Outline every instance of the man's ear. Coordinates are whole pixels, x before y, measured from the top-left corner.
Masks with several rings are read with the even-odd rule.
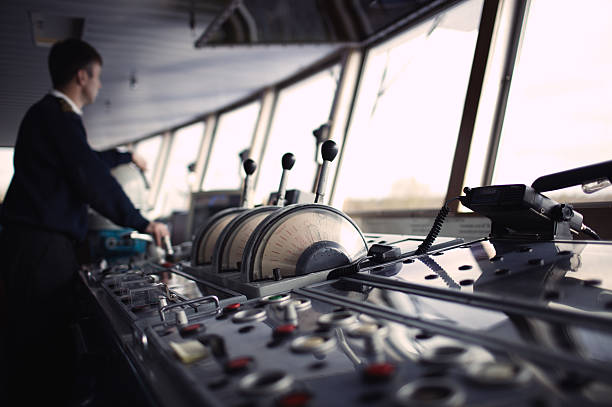
[[[82,85],[84,85],[87,81],[90,78],[86,69],[80,69],[77,71],[76,78],[77,84]]]

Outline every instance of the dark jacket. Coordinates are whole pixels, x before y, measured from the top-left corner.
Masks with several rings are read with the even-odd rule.
[[[133,205],[110,172],[110,167],[125,160],[127,156],[115,153],[98,153],[90,148],[80,116],[72,111],[67,102],[48,94],[29,109],[21,123],[14,151],[14,174],[5,198],[0,219],[4,225],[24,225],[65,234],[79,241],[84,239],[87,229],[87,204],[118,225],[134,228],[142,232],[149,223]]]
[[[119,165],[124,164],[129,164],[132,160],[132,154],[128,152],[120,152],[116,149],[111,149],[100,152],[96,152],[101,160],[111,169]]]

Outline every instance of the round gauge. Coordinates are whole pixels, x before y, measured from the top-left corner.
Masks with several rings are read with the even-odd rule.
[[[273,211],[277,211],[280,207],[272,206],[263,206],[243,212],[233,218],[223,229],[219,235],[212,255],[212,269],[216,272],[235,271],[240,268],[238,263],[241,261],[244,247],[251,234],[263,219],[264,219]]]
[[[222,231],[229,223],[233,219],[247,208],[230,208],[221,211],[210,217],[207,221],[199,230],[193,242],[191,261],[192,266],[196,266],[210,264],[212,260],[213,251],[216,243]]]
[[[304,204],[302,205],[293,205],[280,209],[272,214],[255,229],[246,245],[242,260],[243,269],[242,280],[248,282],[274,278],[277,273],[283,278],[296,276],[329,269],[348,264],[367,255],[367,244],[360,230],[350,218],[342,212],[332,207],[319,204]]]

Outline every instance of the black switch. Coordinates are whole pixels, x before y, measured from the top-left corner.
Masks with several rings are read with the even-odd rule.
[[[368,252],[368,256],[372,257],[372,260],[379,263],[390,261],[398,259],[401,255],[401,250],[399,247],[387,245],[377,244],[373,244],[370,248]]]
[[[209,348],[214,357],[219,358],[227,358],[227,352],[224,339],[220,336],[215,334],[210,334],[206,335],[202,335],[197,338],[201,343]]]

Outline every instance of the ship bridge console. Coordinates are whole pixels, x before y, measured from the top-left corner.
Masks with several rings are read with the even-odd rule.
[[[470,241],[436,236],[447,212],[443,209],[428,236],[364,233],[344,212],[317,202],[283,206],[284,183],[281,179],[277,205],[250,207],[246,186],[242,206],[217,213],[201,226],[192,244],[192,255],[164,262],[147,260],[89,265],[81,278],[100,315],[140,382],[139,388],[155,405],[292,406],[378,405],[425,406],[607,405],[612,398],[612,277],[605,271],[612,256],[612,242],[601,241],[579,213],[546,197],[538,190],[540,183],[467,189],[461,203],[492,218],[491,236]],[[322,145],[324,163],[333,161],[337,147],[331,140]],[[288,175],[294,156],[283,156],[283,178]],[[245,162],[246,182],[255,170],[255,162]],[[326,188],[319,183],[315,200]],[[318,182],[325,183],[324,165]]]

